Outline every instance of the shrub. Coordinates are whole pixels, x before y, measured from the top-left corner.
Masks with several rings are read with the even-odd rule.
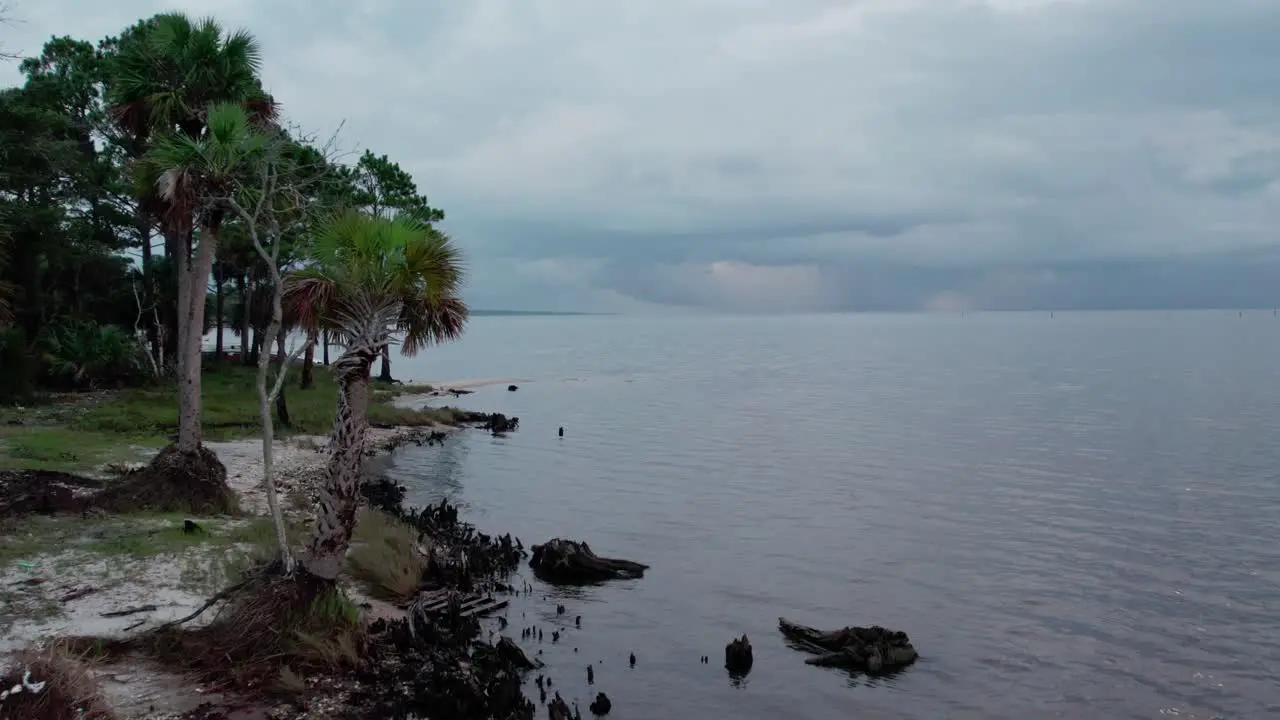
[[[104,383],[117,386],[137,381],[141,376],[142,349],[133,335],[120,327],[86,321],[53,326],[43,333],[38,344],[50,378],[55,384],[78,389],[92,388]]]
[[[18,655],[14,664],[0,678],[6,696],[0,700],[0,717],[28,720],[111,720],[116,717],[105,702],[91,672],[81,659],[71,654],[65,647],[56,644],[46,649],[30,649]],[[13,693],[13,688],[21,688],[21,692]]]
[[[348,561],[353,575],[366,584],[375,597],[391,601],[407,602],[415,597],[420,586],[426,563],[424,556],[417,550],[418,532],[412,526],[380,510],[360,508]]]

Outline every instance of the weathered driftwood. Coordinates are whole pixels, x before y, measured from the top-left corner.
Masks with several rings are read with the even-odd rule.
[[[631,561],[599,557],[589,547],[587,543],[556,538],[541,545],[533,545],[530,566],[538,577],[548,582],[567,584],[596,582],[614,579],[632,579],[642,577],[648,566]]]
[[[915,662],[918,656],[906,633],[878,627],[850,627],[828,632],[790,622],[784,618],[779,618],[779,630],[797,647],[819,656],[806,660],[807,664],[828,667],[838,667],[864,672],[871,675],[887,673],[903,668]]]
[[[735,674],[745,674],[750,671],[753,664],[753,653],[751,645],[745,633],[741,638],[735,639],[725,647],[725,668]]]

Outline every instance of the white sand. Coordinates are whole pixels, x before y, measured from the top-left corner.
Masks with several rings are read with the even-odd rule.
[[[431,397],[438,397],[451,395],[451,391],[459,390],[474,390],[478,388],[495,385],[505,385],[525,383],[530,381],[517,378],[478,378],[447,381],[427,380],[423,381],[413,380],[404,382],[408,385],[426,384],[435,389],[428,393],[414,394],[420,397],[424,396]],[[413,395],[403,397],[415,397]]]
[[[227,545],[192,546],[181,553],[140,559],[122,555],[104,558],[75,548],[56,547],[0,569],[0,660],[9,653],[53,637],[68,635],[116,636],[143,619],[136,631],[191,614],[216,591],[218,553],[226,553]],[[216,694],[192,693],[193,680],[150,664],[117,663],[102,668],[97,674],[113,707],[125,718],[160,718],[187,711],[202,702],[219,700]],[[276,485],[286,509],[290,491],[299,490],[308,498],[314,498],[327,458],[325,437],[296,436],[273,443]],[[268,513],[262,481],[262,444],[260,438],[206,443],[227,467],[228,483],[239,496],[242,509],[257,516]],[[434,428],[369,429],[368,447],[381,449],[395,437],[430,430],[456,430],[442,426]],[[157,605],[156,611],[105,619],[101,614],[145,605]],[[68,592],[91,585],[95,591],[76,600],[59,601]],[[204,525],[225,529],[245,520],[198,520]],[[356,588],[348,588],[358,602],[367,600]],[[37,585],[22,584],[33,577],[45,580]],[[382,615],[388,609],[375,605]]]

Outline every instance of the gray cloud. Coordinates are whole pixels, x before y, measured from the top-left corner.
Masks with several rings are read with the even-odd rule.
[[[1280,3],[1240,0],[655,0],[643,3],[603,3],[584,0],[359,1],[300,4],[184,1],[169,4],[254,29],[266,48],[266,79],[293,119],[323,132],[344,121],[348,143],[388,153],[413,170],[422,187],[449,213],[448,227],[470,252],[473,304],[570,309],[634,309],[661,303],[734,310],[951,309],[966,307],[1171,307],[1275,304],[1280,260],[1271,250],[1280,218]],[[53,32],[97,38],[165,6],[144,0],[106,4],[60,0],[19,0],[4,44],[32,52]]]

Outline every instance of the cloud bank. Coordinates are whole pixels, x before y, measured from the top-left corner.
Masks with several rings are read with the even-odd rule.
[[[672,306],[738,311],[912,310],[1265,306],[1280,305],[1280,3],[1245,0],[656,0],[639,3],[542,0],[396,1],[284,3],[18,0],[2,39],[7,48],[34,53],[54,33],[97,39],[159,9],[182,9],[253,29],[266,49],[265,81],[294,121],[325,132],[344,122],[348,146],[389,154],[413,172],[469,255],[473,306],[628,311]]]

